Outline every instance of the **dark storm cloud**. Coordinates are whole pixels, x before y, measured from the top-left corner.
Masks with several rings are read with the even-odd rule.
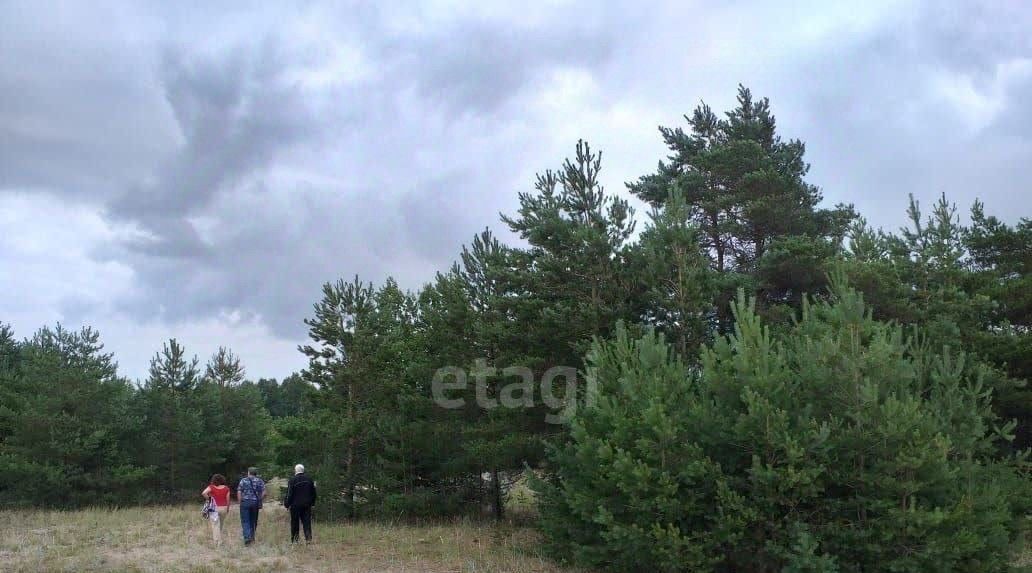
[[[241,45],[220,54],[167,52],[157,72],[180,138],[175,151],[153,173],[105,205],[113,222],[130,225],[137,231],[104,256],[130,263],[142,288],[118,305],[134,315],[175,321],[232,310],[259,315],[277,334],[296,338],[304,334],[303,322],[323,282],[357,274],[376,283],[393,274],[405,287],[416,288],[456,258],[460,245],[485,225],[496,222],[500,196],[512,194],[519,165],[484,162],[505,150],[505,140],[471,148],[467,141],[505,125],[506,108],[551,69],[602,65],[608,52],[608,39],[591,31],[575,32],[576,44],[564,43],[565,31],[515,32],[479,21],[459,22],[443,31],[378,38],[364,52],[373,77],[314,92],[290,74],[310,55],[292,52],[276,36],[253,46]],[[335,183],[307,177],[310,172],[334,174]],[[336,101],[317,117],[312,109]],[[375,28],[383,23],[367,19],[362,26]],[[277,178],[274,169],[287,172],[286,181]]]
[[[108,204],[108,213],[114,218],[138,223],[148,235],[131,245],[148,255],[181,257],[203,255],[208,247],[185,217],[206,211],[215,196],[269,165],[276,155],[303,139],[314,137],[319,126],[307,112],[305,101],[298,90],[284,83],[277,74],[282,67],[271,50],[265,49],[252,54],[233,53],[222,60],[199,58],[186,59],[179,55],[169,54],[164,58],[160,72],[167,99],[183,141],[168,162],[161,166],[151,182],[138,184]]]
[[[308,189],[293,197],[289,195],[268,200],[268,190],[255,186],[222,195],[214,207],[264,203],[261,208],[245,209],[244,215],[219,219],[219,229],[205,257],[184,260],[165,256],[157,257],[135,252],[129,255],[146,287],[141,298],[127,301],[129,309],[140,316],[153,315],[156,306],[161,306],[166,321],[208,315],[221,311],[239,311],[260,315],[275,333],[296,339],[304,335],[303,318],[308,315],[323,282],[359,274],[366,280],[378,281],[391,274],[410,287],[433,275],[434,266],[414,247],[405,231],[402,214],[395,202],[377,198],[375,194],[362,198],[330,189]],[[441,233],[451,232],[452,226],[432,230]],[[433,242],[433,237],[418,237],[425,243]]]

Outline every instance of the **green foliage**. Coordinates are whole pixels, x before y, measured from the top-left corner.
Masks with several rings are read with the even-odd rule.
[[[315,408],[317,388],[295,373],[289,376],[279,383],[274,379],[261,378],[254,384],[261,394],[263,403],[266,409],[273,418],[303,416],[312,412]]]
[[[75,333],[60,327],[42,329],[30,339],[18,344],[8,326],[0,328],[0,451],[0,504],[9,505],[74,507],[84,505],[125,504],[193,498],[215,471],[231,477],[250,465],[260,465],[269,459],[271,422],[256,388],[249,385],[230,385],[241,376],[216,377],[210,364],[209,375],[201,381],[196,359],[188,359],[185,349],[172,339],[153,358],[149,377],[142,388],[136,388],[118,376],[112,355],[104,353],[97,332],[87,327]],[[243,370],[236,359],[229,359],[230,369],[242,375]],[[211,363],[233,355],[227,350],[221,349]]]
[[[901,327],[874,320],[859,294],[839,284],[833,301],[804,304],[802,319],[784,335],[773,334],[761,324],[752,301],[735,303],[736,331],[703,352],[701,374],[686,368],[659,335],[649,334],[636,340],[621,331],[612,342],[597,342],[590,355],[588,374],[600,390],[595,406],[580,411],[573,422],[569,440],[556,446],[550,456],[553,478],[537,484],[542,496],[542,527],[554,554],[586,565],[624,571],[1005,571],[1031,491],[1011,462],[994,460],[994,442],[1000,439],[982,369],[948,349],[935,351],[919,338],[905,336]]]
[[[936,202],[927,218],[923,217],[919,203],[911,197],[908,213],[910,225],[895,236],[872,230],[861,219],[850,231],[849,251],[839,267],[873,304],[876,317],[922,328],[932,344],[964,349],[997,369],[986,378],[994,393],[997,412],[1002,418],[1017,420],[1015,451],[1032,446],[1032,393],[1026,384],[1032,373],[1032,337],[1028,328],[1032,325],[1027,303],[1030,286],[1027,272],[1031,255],[1032,226],[1025,219],[1014,229],[985,214],[977,202],[972,211],[972,226],[961,226],[956,207],[943,196]]]
[[[1020,447],[1032,447],[1032,391],[1027,384],[1032,378],[1032,220],[1023,217],[1015,226],[1006,225],[994,217],[986,216],[982,205],[976,202],[972,209],[972,224],[965,232],[964,237],[977,290],[984,298],[993,301],[981,328],[968,332],[972,349],[998,366],[1012,378],[1023,382],[1000,390],[999,401],[1002,413],[1019,421],[1016,444]]]
[[[756,101],[747,87],[739,86],[737,106],[721,118],[704,102],[686,117],[690,130],[661,127],[660,131],[672,154],[659,164],[657,172],[643,176],[628,186],[632,193],[656,207],[665,205],[674,186],[682,193],[690,218],[697,228],[712,268],[720,275],[721,294],[716,301],[720,330],[730,329],[731,317],[725,313],[731,298],[739,287],[758,292],[763,305],[791,304],[798,308],[803,292],[816,293],[826,288],[824,262],[834,254],[850,220],[855,216],[850,206],[840,205],[831,210],[818,208],[822,197],[819,189],[803,180],[810,167],[804,160],[805,145],[799,140],[784,141],[776,132],[776,122],[766,98]]]
[[[606,566],[614,570],[684,570],[709,569],[716,561],[692,539],[693,532],[678,528],[679,524],[694,523],[700,529],[693,534],[701,538],[709,527],[716,525],[712,501],[725,486],[719,482],[720,468],[702,456],[686,423],[692,410],[693,384],[686,367],[660,335],[650,334],[634,341],[622,327],[612,342],[595,344],[589,354],[587,376],[599,388],[594,406],[580,412],[572,421],[569,442],[551,449],[550,467],[554,472],[552,483],[534,482],[541,510],[541,527],[554,554],[590,566]]]
[[[158,471],[146,488],[164,500],[194,497],[213,473],[220,473],[231,480],[250,466],[261,466],[271,459],[272,422],[257,388],[250,384],[240,384],[245,370],[230,350],[221,347],[207,364],[205,377],[201,377],[197,357],[188,358],[184,347],[173,338],[152,358],[149,377],[141,388],[137,408],[141,411],[144,422],[143,439],[138,441],[136,455]]]
[[[523,333],[525,358],[537,358],[545,368],[556,365],[578,366],[592,336],[609,334],[617,320],[630,316],[629,295],[634,288],[633,279],[625,270],[625,247],[634,230],[633,210],[626,201],[605,192],[598,179],[601,169],[601,154],[593,152],[586,142],[578,141],[574,160],[567,159],[558,172],[548,171],[537,176],[534,192],[519,193],[520,208],[516,217],[503,216],[501,220],[531,246],[525,251],[519,251],[513,259],[516,273],[509,274],[506,294],[519,294],[514,311],[516,317],[525,319],[526,329]]]
[[[220,345],[217,351],[205,366],[204,382],[221,387],[227,387],[237,385],[243,382],[245,378],[245,370],[237,356],[230,350]]]
[[[204,419],[194,395],[200,377],[197,357],[188,360],[185,349],[174,339],[170,339],[151,360],[150,373],[141,390],[140,408],[145,421],[146,437],[140,448],[140,454],[147,464],[158,469],[153,488],[166,498],[181,496],[192,485],[202,483],[208,466],[203,455],[204,433]]]
[[[645,287],[641,308],[640,322],[653,326],[671,340],[682,357],[694,359],[700,346],[710,340],[715,316],[713,301],[718,289],[718,282],[701,247],[698,229],[692,223],[690,209],[676,187],[662,208],[654,208],[651,223],[642,234],[630,257],[638,266],[632,270]]]
[[[506,492],[526,464],[537,464],[543,453],[541,438],[561,428],[546,421],[550,412],[536,383],[551,366],[580,367],[584,350],[593,336],[608,336],[618,319],[633,319],[640,308],[641,286],[633,284],[627,244],[633,231],[632,211],[626,202],[606,194],[598,182],[601,160],[585,142],[578,143],[575,158],[566,161],[560,170],[539,175],[533,192],[521,193],[519,214],[502,219],[529,244],[526,249],[502,246],[489,231],[477,235],[461,255],[462,261],[415,295],[404,293],[391,281],[377,289],[358,280],[325,285],[323,298],[308,323],[313,344],[301,348],[310,357],[305,379],[319,387],[318,408],[337,416],[329,442],[337,445],[337,457],[317,470],[328,472],[343,491],[343,507],[348,514],[379,512],[418,515],[475,511],[486,505],[501,517]],[[452,410],[435,404],[430,381],[443,366],[469,372],[469,385],[449,397],[464,404]],[[526,367],[534,376],[517,395],[526,408],[480,407],[482,401],[497,404],[503,388],[516,380],[503,369],[514,365]],[[698,345],[705,316],[689,306],[695,299],[683,296],[678,311],[695,323],[684,327]],[[681,224],[681,247],[699,255],[691,231]],[[662,245],[658,238],[651,243],[658,258]],[[692,275],[679,285],[687,291]],[[677,263],[699,266],[692,258]]]
[[[132,503],[140,499],[140,484],[153,473],[130,456],[131,446],[142,427],[142,421],[132,411],[133,390],[126,381],[118,377],[112,356],[104,352],[97,332],[89,328],[70,332],[59,325],[55,329],[44,328],[22,343],[16,343],[8,326],[0,327],[0,487],[0,504],[65,507],[102,503]]]
[[[205,463],[206,472],[200,476],[203,480],[214,473],[220,473],[230,479],[244,471],[249,466],[263,467],[272,458],[272,446],[270,439],[273,429],[272,418],[264,406],[260,392],[251,384],[227,387],[207,382],[198,387],[193,400],[202,416],[202,434],[199,450],[194,454]]]
[[[343,492],[340,502],[346,515],[357,515],[363,510],[377,511],[383,495],[389,492],[399,473],[410,475],[414,480],[413,465],[417,461],[406,454],[414,451],[402,441],[408,434],[400,433],[395,423],[404,425],[405,419],[399,405],[417,390],[407,374],[415,354],[412,350],[416,302],[412,296],[401,291],[393,280],[376,290],[356,279],[352,282],[341,281],[324,286],[324,298],[315,308],[315,318],[306,320],[314,345],[303,346],[302,350],[311,361],[304,374],[307,380],[320,386],[319,404],[327,411],[317,419],[327,422],[329,446],[339,454],[320,470],[330,474],[334,489]],[[392,463],[403,467],[391,468]]]

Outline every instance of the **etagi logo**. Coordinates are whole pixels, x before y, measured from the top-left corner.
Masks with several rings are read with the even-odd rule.
[[[511,366],[500,369],[489,365],[485,359],[476,359],[472,377],[462,367],[450,366],[439,368],[435,373],[431,386],[433,399],[438,406],[448,409],[463,408],[466,404],[466,397],[452,397],[456,391],[468,391],[470,377],[474,382],[474,395],[477,406],[486,410],[491,410],[500,407],[509,409],[535,407],[535,394],[539,394],[543,405],[557,413],[546,413],[545,422],[551,424],[568,424],[579,404],[590,407],[597,399],[597,389],[593,379],[588,379],[578,400],[578,388],[577,369],[569,366],[557,366],[550,368],[543,373],[539,384],[535,384],[533,369],[522,366]],[[488,394],[488,380],[500,374],[503,379],[514,378],[518,379],[501,386],[495,398]],[[562,383],[558,388],[562,390],[557,393],[556,381],[561,379]]]

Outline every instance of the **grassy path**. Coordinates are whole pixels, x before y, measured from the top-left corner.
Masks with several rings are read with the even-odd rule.
[[[463,521],[430,525],[378,524],[315,524],[315,543],[310,546],[290,546],[287,511],[275,506],[262,511],[256,545],[244,548],[240,539],[239,516],[234,506],[228,518],[225,544],[221,550],[213,548],[207,523],[200,518],[198,506],[162,508],[94,509],[70,512],[42,511],[0,511],[0,569],[6,572],[69,571],[204,572],[300,571],[305,572],[526,572],[545,573],[562,571],[557,566],[537,555],[537,534],[526,529]]]

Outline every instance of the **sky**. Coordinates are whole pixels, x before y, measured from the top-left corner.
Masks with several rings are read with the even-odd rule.
[[[327,2],[207,3],[0,2],[0,318],[24,338],[43,325],[94,326],[128,378],[141,379],[162,342],[174,336],[203,361],[222,344],[240,355],[250,378],[283,377],[306,366],[296,346],[307,341],[305,324],[325,282],[357,276],[379,284],[392,275],[404,288],[417,289],[456,259],[462,245],[487,226],[506,236],[498,214],[515,212],[518,192],[531,190],[534,173],[559,166],[581,137],[603,152],[603,182],[609,191],[626,196],[625,183],[651,171],[666,154],[657,126],[678,126],[702,100],[718,111],[730,109],[739,83],[770,100],[782,136],[806,141],[811,182],[821,187],[827,204],[852,203],[873,225],[896,231],[903,223],[908,193],[928,205],[944,192],[965,213],[976,197],[1005,222],[1032,215],[1032,6],[1022,1],[954,3],[875,0],[847,7],[824,1],[725,2]]]

